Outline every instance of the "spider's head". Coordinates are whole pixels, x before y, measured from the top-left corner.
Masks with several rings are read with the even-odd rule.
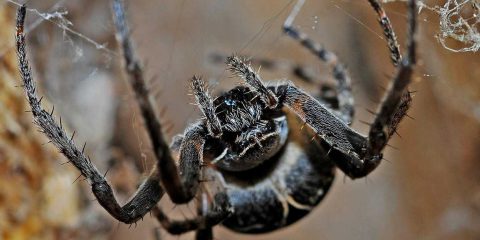
[[[227,132],[245,132],[256,125],[261,119],[266,107],[263,102],[259,99],[257,94],[246,87],[237,87],[215,99],[213,103],[215,107],[215,113],[219,120],[223,130]]]
[[[276,109],[270,109],[256,91],[253,91],[247,87],[241,87],[239,86],[231,90],[214,100],[215,111],[221,124],[223,132],[223,136],[217,144],[223,148],[223,149],[213,161],[220,168],[231,171],[241,171],[253,168],[272,157],[276,154],[285,143],[287,138],[288,130],[286,119],[280,110]]]
[[[204,88],[205,84],[198,78],[193,78],[192,85],[197,102],[205,117],[205,125],[207,126],[209,137],[207,147],[214,155],[212,163],[223,169],[231,171],[241,171],[253,168],[271,157],[279,151],[286,141],[288,133],[286,118],[278,108],[269,108],[266,101],[255,91],[253,91],[247,87],[236,87],[220,96],[214,100],[210,100],[210,97]]]

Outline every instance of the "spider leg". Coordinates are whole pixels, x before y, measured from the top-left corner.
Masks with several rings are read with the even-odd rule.
[[[180,153],[180,172],[177,166],[168,145],[162,132],[162,128],[151,101],[149,92],[146,86],[142,68],[140,63],[135,55],[132,41],[131,40],[124,7],[122,0],[113,0],[113,6],[114,18],[119,42],[122,48],[125,62],[125,68],[131,85],[133,89],[143,117],[157,160],[157,166],[161,180],[161,184],[174,203],[185,203],[191,200],[195,194],[198,183],[198,173],[204,139],[199,136],[205,133],[194,127],[197,130],[186,134],[193,134],[185,137],[183,152]],[[214,128],[215,132],[219,128]]]
[[[208,227],[201,229],[197,230],[195,237],[196,240],[212,240],[213,238],[213,232],[212,227]]]
[[[414,35],[416,27],[416,0],[409,0],[408,5],[409,6],[407,50],[407,57],[401,61],[397,68],[397,71],[383,100],[376,117],[369,131],[368,139],[362,136],[351,129],[334,117],[334,115],[312,97],[291,84],[276,87],[274,91],[279,98],[280,104],[285,104],[303,120],[315,130],[322,140],[324,140],[335,150],[336,157],[331,157],[343,171],[352,178],[362,177],[366,175],[378,166],[382,158],[382,151],[391,137],[410,106],[411,100],[407,87],[411,80],[416,59],[415,52],[415,40]],[[350,157],[345,158],[346,154]]]
[[[259,93],[261,97],[268,106],[267,100],[272,94],[271,98],[278,102],[278,100],[272,90],[267,88],[262,81],[259,73],[254,71],[251,66],[250,63],[246,63],[245,60],[235,55],[231,55],[233,56],[227,57],[226,63],[229,67],[229,70],[236,74],[240,77],[245,80],[247,84],[251,86],[253,89]],[[333,90],[326,85],[324,85],[322,90],[322,94],[320,97],[316,96],[315,97],[321,104],[327,106],[338,105],[336,101],[334,101],[338,99],[336,93],[331,93]],[[341,117],[344,116],[341,112],[332,109],[332,113],[339,117],[344,121],[346,119]],[[257,89],[266,89],[260,91]]]
[[[190,201],[195,195],[197,191],[199,185],[200,171],[201,166],[203,163],[203,150],[205,142],[205,135],[208,133],[203,124],[197,124],[186,129],[182,143],[180,147],[179,166],[179,175],[181,182],[181,188],[176,191],[182,191],[182,194],[184,194],[186,202]],[[169,183],[164,183],[165,185]],[[172,197],[172,201],[174,201]]]
[[[287,106],[317,133],[318,137],[325,141],[329,146],[346,155],[351,154],[355,155],[344,168],[340,167],[346,172],[350,172],[350,166],[355,166],[355,169],[363,169],[364,164],[358,153],[365,147],[367,139],[349,127],[348,124],[330,109],[314,97],[297,88],[293,84],[289,83],[276,86],[266,87],[258,74],[254,71],[238,57],[234,56],[229,58],[227,63],[234,72],[240,72],[239,76],[243,78],[256,92],[257,90],[256,86],[261,86],[269,91],[259,92],[260,95],[268,93],[273,93],[276,97],[278,107]],[[338,163],[339,167],[344,165]]]
[[[222,131],[220,121],[215,113],[215,108],[213,104],[213,100],[209,94],[206,84],[201,77],[194,76],[191,81],[191,86],[195,96],[197,104],[200,108],[204,115],[206,119],[207,127],[210,134],[215,137],[218,137],[222,135]]]
[[[334,109],[338,109],[338,97],[336,89],[336,84],[328,83],[319,81],[319,80],[315,74],[315,71],[312,67],[292,62],[286,59],[280,59],[282,60],[257,57],[248,57],[248,62],[255,66],[260,66],[262,70],[277,71],[277,70],[284,71],[289,71],[291,75],[296,76],[300,80],[310,84],[313,84],[318,87],[319,91],[318,95],[313,96],[322,103],[327,104],[330,108]],[[224,63],[226,62],[229,56],[219,53],[215,53],[210,56],[211,61],[215,64]],[[335,110],[335,114],[340,115],[342,114],[336,111]],[[241,59],[247,59],[244,57],[240,56]]]
[[[411,104],[411,95],[407,88],[412,79],[413,68],[416,63],[415,47],[416,47],[415,39],[416,23],[416,13],[417,5],[415,0],[409,0],[408,5],[408,37],[406,46],[407,48],[406,58],[402,59],[398,58],[399,62],[396,73],[384,97],[374,121],[369,131],[367,150],[367,156],[374,156],[379,154],[385,146],[390,138],[395,133],[399,123],[405,115]]]
[[[141,185],[137,191],[129,201],[125,205],[120,206],[114,195],[113,191],[102,173],[101,174],[92,163],[75,144],[72,138],[68,137],[63,128],[58,125],[52,115],[41,107],[41,100],[38,99],[35,85],[27,58],[26,53],[26,47],[24,29],[24,23],[26,15],[26,8],[24,4],[17,10],[16,37],[16,43],[20,74],[23,82],[23,87],[34,118],[35,123],[40,129],[69,161],[75,166],[88,181],[91,185],[92,191],[100,204],[103,207],[114,217],[120,221],[127,223],[134,223],[145,215],[160,199],[164,193],[160,185],[160,177],[157,169],[153,169],[149,176]]]
[[[197,212],[198,216],[200,216],[205,217],[209,210],[209,206],[207,193],[202,191],[197,199]],[[213,238],[213,228],[210,226],[204,226],[206,225],[202,226],[196,230],[195,238],[198,240],[212,240]]]
[[[340,116],[342,120],[348,124],[351,124],[354,113],[354,100],[352,94],[350,77],[344,65],[340,62],[335,54],[316,43],[304,33],[297,28],[293,26],[293,22],[304,3],[304,0],[299,0],[294,7],[284,23],[283,30],[288,36],[300,42],[300,44],[332,68],[332,74],[337,83],[336,90],[337,88],[337,96]]]
[[[158,206],[152,209],[154,215],[163,227],[171,234],[177,235],[185,233],[191,231],[201,229],[207,231],[213,226],[217,225],[225,219],[232,213],[232,209],[229,202],[227,194],[223,192],[220,192],[215,195],[212,208],[202,215],[196,217],[192,219],[180,220],[171,220]],[[209,239],[207,238],[201,238],[205,236],[207,237],[209,236],[208,232],[201,231],[201,233],[197,235],[197,239]]]
[[[408,110],[411,100],[407,87],[410,82],[415,62],[415,41],[414,36],[416,25],[416,18],[415,14],[416,6],[416,0],[409,0],[409,8],[407,50],[407,58],[402,60],[397,68],[397,72],[383,101],[367,138],[349,128],[346,122],[338,117],[313,97],[297,88],[292,84],[288,84],[267,88],[277,96],[279,106],[287,106],[317,133],[319,137],[331,147],[331,157],[346,174],[353,178],[363,177],[378,166],[382,158],[382,151],[389,139]],[[248,74],[239,74],[247,83],[255,89],[257,85],[263,85],[259,76],[252,77]],[[246,68],[241,64],[234,64],[240,68]],[[236,72],[242,72],[244,69],[235,69]],[[254,85],[250,83],[256,81]]]
[[[226,62],[229,70],[237,75],[243,79],[249,85],[259,93],[262,100],[270,109],[277,107],[278,100],[274,93],[265,86],[262,82],[262,80],[259,74],[253,70],[250,64],[246,64],[244,60],[237,56],[233,55],[228,57]]]
[[[329,109],[312,96],[290,83],[285,84],[274,87],[270,87],[277,96],[279,96],[279,102],[282,106],[286,106],[293,112],[300,117],[300,119],[313,129],[319,138],[328,143],[329,146],[346,154],[355,153],[360,152],[366,141],[366,138],[362,136],[348,126],[348,124],[338,117]],[[360,165],[363,163],[359,162],[354,164]]]
[[[297,77],[301,80],[308,83],[315,83],[316,81],[313,67],[304,65],[290,61],[286,59],[273,59],[258,57],[249,57],[248,60],[252,65],[257,66],[261,66],[262,70],[277,71],[283,71],[288,72],[292,75]],[[209,56],[211,62],[214,64],[224,64],[229,56],[221,53],[214,53]],[[245,58],[244,56],[240,56],[241,58]]]
[[[309,38],[308,35],[293,26],[293,22],[304,3],[304,0],[299,0],[286,20],[283,27],[284,32],[289,36],[298,41],[306,48],[320,59],[333,68],[333,76],[337,83],[337,97],[341,119],[350,124],[354,114],[354,101],[351,92],[351,79],[343,64],[339,62],[338,58],[333,52],[329,51]],[[378,1],[379,0],[369,0],[370,4],[377,14],[379,23],[382,27],[384,34],[386,38],[391,55],[391,60],[396,67],[401,61],[401,56],[396,36],[390,21],[384,10]]]
[[[384,35],[386,38],[389,50],[390,50],[391,55],[391,59],[394,66],[397,66],[401,61],[402,57],[399,49],[399,45],[397,40],[396,35],[391,24],[390,20],[386,14],[385,10],[382,7],[378,0],[368,0],[370,4],[378,16],[378,21],[380,24],[383,30]]]

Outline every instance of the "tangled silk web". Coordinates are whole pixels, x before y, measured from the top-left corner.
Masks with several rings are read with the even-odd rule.
[[[439,15],[439,31],[436,36],[437,38],[444,48],[454,52],[477,52],[480,48],[480,33],[478,28],[480,24],[480,0],[445,0],[443,5],[436,4],[432,6],[427,5],[426,0],[419,1],[420,11],[423,9],[427,9]],[[453,40],[461,42],[463,47],[455,48],[450,47],[447,43],[448,40]],[[383,2],[389,2],[398,1],[400,0],[383,0]]]

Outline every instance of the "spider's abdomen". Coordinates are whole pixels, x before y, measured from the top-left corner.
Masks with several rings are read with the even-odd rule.
[[[326,152],[319,144],[313,143],[304,136],[305,132],[298,134],[299,128],[296,132],[289,135],[289,140],[283,149],[269,161],[255,169],[238,173],[223,173],[227,186],[227,193],[234,210],[232,215],[223,222],[224,226],[238,232],[249,233],[257,233],[268,232],[288,225],[298,220],[310,212],[325,196],[333,182],[335,169],[333,163],[325,156]]]

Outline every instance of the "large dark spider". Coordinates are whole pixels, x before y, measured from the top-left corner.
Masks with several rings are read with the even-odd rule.
[[[366,137],[349,127],[354,113],[353,100],[351,93],[350,79],[344,67],[333,53],[315,43],[292,25],[303,3],[299,0],[284,25],[284,31],[333,68],[333,78],[337,81],[335,99],[324,96],[312,96],[290,83],[265,85],[258,74],[239,57],[233,56],[226,59],[229,69],[243,79],[248,85],[236,87],[216,98],[211,98],[201,77],[192,77],[191,84],[194,95],[204,117],[187,128],[183,135],[178,135],[169,148],[162,133],[162,128],[149,99],[141,67],[133,52],[123,6],[121,0],[113,0],[113,6],[116,26],[125,61],[126,71],[140,107],[157,160],[157,164],[132,198],[123,206],[119,205],[110,186],[104,177],[55,121],[51,114],[41,107],[26,56],[25,36],[23,32],[26,9],[24,5],[18,9],[16,40],[20,72],[35,122],[51,141],[57,147],[91,184],[92,191],[100,204],[115,218],[125,223],[135,223],[151,210],[163,227],[171,233],[176,234],[197,230],[197,239],[211,239],[213,226],[221,223],[232,230],[247,233],[258,233],[271,231],[288,225],[303,217],[321,201],[331,186],[336,166],[351,178],[364,177],[376,168],[382,160],[382,151],[409,107],[411,98],[407,87],[411,80],[415,58],[416,0],[408,0],[408,34],[406,58],[401,57],[395,35],[389,20],[377,0],[368,0],[377,14],[387,40],[393,63],[398,69]],[[207,170],[211,171],[222,188],[201,204],[199,215],[193,219],[181,221],[170,220],[157,205],[165,191],[174,203],[187,203],[200,193],[198,189],[201,177]],[[302,125],[308,126],[309,131],[300,132]]]

